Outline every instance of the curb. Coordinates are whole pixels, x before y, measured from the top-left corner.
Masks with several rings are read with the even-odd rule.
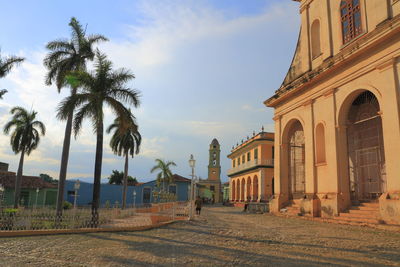
[[[10,237],[31,236],[54,235],[63,234],[74,234],[91,233],[114,232],[121,232],[140,231],[149,230],[157,228],[171,224],[177,221],[175,220],[145,226],[129,227],[107,228],[92,228],[70,229],[65,229],[43,230],[29,230],[7,231],[0,231],[0,238],[5,237]]]

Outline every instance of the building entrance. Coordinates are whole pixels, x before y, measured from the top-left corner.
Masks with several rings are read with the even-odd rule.
[[[379,113],[380,109],[379,104],[376,98],[372,93],[367,91],[359,95],[353,102],[348,115],[348,145],[349,161],[350,189],[352,200],[366,200],[377,199],[380,195],[386,191],[386,179],[385,164],[382,123]]]

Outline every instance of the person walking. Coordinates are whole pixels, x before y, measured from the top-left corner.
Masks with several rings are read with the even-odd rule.
[[[249,204],[251,200],[251,197],[249,196],[248,195],[247,200],[245,203],[243,212],[246,212],[248,209]]]
[[[196,210],[196,215],[200,215],[202,206],[202,201],[199,196],[198,196],[195,202]]]

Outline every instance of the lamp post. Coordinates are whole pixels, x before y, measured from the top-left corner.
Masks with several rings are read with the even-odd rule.
[[[35,210],[37,208],[38,196],[39,190],[41,189],[37,188],[36,189],[36,193],[35,206]]]
[[[1,183],[0,185],[0,207],[2,207],[4,194],[5,189]]]
[[[135,205],[136,201],[136,190],[134,190],[133,193],[133,206],[135,209],[136,203]]]
[[[78,191],[80,188],[80,183],[79,179],[77,180],[76,181],[74,185],[74,192],[75,190],[74,199],[74,209],[78,208],[77,207],[77,203]]]
[[[190,190],[190,208],[189,219],[192,219],[193,217],[193,207],[194,191],[193,184],[194,180],[194,176],[195,160],[192,154],[190,155],[189,164],[190,168],[191,166],[192,171],[192,175]]]

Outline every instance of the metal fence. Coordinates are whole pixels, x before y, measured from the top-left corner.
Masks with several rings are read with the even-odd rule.
[[[0,231],[9,231],[28,230],[32,231],[39,230],[66,229],[104,228],[124,228],[131,227],[146,226],[174,220],[186,219],[189,215],[189,206],[187,202],[175,202],[156,204],[125,209],[113,208],[104,208],[98,210],[98,215],[94,222],[92,213],[90,208],[84,208],[64,210],[62,216],[57,216],[55,210],[50,208],[30,209],[21,209],[17,210],[11,209],[4,209],[0,210]]]

